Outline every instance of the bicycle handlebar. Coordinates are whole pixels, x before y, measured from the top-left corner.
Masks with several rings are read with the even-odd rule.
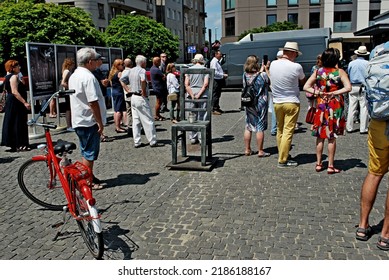
[[[49,105],[51,100],[54,98],[59,97],[63,97],[63,96],[75,93],[75,90],[73,89],[69,89],[71,90],[60,90],[54,93],[46,102],[41,108],[41,109],[35,118],[31,119],[27,122],[27,125],[31,126],[36,125],[44,127],[44,128],[55,129],[57,128],[57,125],[50,124],[44,123],[38,123],[37,121],[41,116],[45,116],[45,111]]]

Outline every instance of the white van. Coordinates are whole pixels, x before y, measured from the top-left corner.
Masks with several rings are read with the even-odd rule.
[[[275,32],[250,34],[246,36],[238,42],[222,44],[220,49],[223,55],[222,68],[228,75],[226,82],[227,87],[242,87],[243,66],[248,55],[256,55],[261,59],[264,55],[268,55],[270,61],[274,60],[279,49],[283,47],[287,41],[297,42],[302,55],[295,60],[301,64],[307,76],[310,75],[311,67],[316,64],[316,59],[317,55],[322,53],[328,46],[328,42],[331,37],[331,32],[330,28],[320,28],[316,29],[311,29]]]

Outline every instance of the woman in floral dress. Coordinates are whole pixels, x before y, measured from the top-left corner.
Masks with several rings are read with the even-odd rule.
[[[267,128],[268,95],[268,90],[267,90],[269,82],[268,76],[266,72],[270,64],[264,65],[263,62],[261,68],[258,64],[258,57],[251,55],[247,59],[244,66],[243,83],[243,87],[247,83],[251,84],[255,79],[256,99],[255,106],[245,107],[245,111],[246,115],[245,122],[244,140],[245,146],[245,155],[248,156],[252,154],[251,146],[250,148],[252,132],[256,132],[256,140],[258,148],[258,157],[266,157],[270,156],[270,153],[264,152],[263,148],[264,138],[264,132]],[[258,78],[254,78],[258,76]]]
[[[312,131],[312,135],[316,137],[316,151],[317,161],[315,170],[319,172],[323,170],[322,157],[325,138],[328,139],[328,162],[327,173],[332,175],[341,171],[334,167],[334,160],[336,149],[336,138],[343,133],[345,121],[344,118],[344,99],[343,94],[348,93],[351,89],[351,85],[347,73],[343,70],[338,68],[337,65],[339,62],[340,54],[339,50],[332,48],[328,48],[321,54],[322,66],[313,73],[304,86],[304,90],[313,94],[316,98],[316,112]]]

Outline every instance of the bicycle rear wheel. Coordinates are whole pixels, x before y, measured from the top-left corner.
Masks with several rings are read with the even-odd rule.
[[[65,195],[63,191],[61,183],[59,181],[57,175],[54,178],[52,183],[48,163],[46,160],[36,160],[28,159],[20,168],[18,172],[18,184],[25,195],[31,200],[39,205],[52,210],[63,210],[63,208],[67,203]],[[54,167],[51,168],[54,172]]]
[[[80,230],[82,236],[87,246],[93,257],[97,259],[101,259],[103,255],[104,251],[103,234],[101,229],[101,225],[97,210],[94,206],[90,206],[80,191],[77,181],[70,177],[69,180],[69,185],[71,189],[75,195],[76,215],[81,219],[77,219],[77,223]]]

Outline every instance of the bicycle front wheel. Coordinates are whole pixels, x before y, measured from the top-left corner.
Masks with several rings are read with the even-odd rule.
[[[56,175],[51,178],[50,169],[54,171],[54,166],[48,167],[48,160],[36,160],[28,159],[20,168],[18,172],[18,184],[25,195],[31,200],[39,205],[51,210],[63,210],[63,208],[67,203],[66,198],[61,185]]]
[[[75,196],[76,211],[77,219],[77,223],[80,230],[82,236],[87,246],[93,257],[97,259],[101,259],[103,255],[104,251],[103,234],[101,230],[101,226],[100,221],[97,210],[94,206],[90,206],[86,200],[81,192],[77,182],[73,178],[69,177],[69,185]]]

